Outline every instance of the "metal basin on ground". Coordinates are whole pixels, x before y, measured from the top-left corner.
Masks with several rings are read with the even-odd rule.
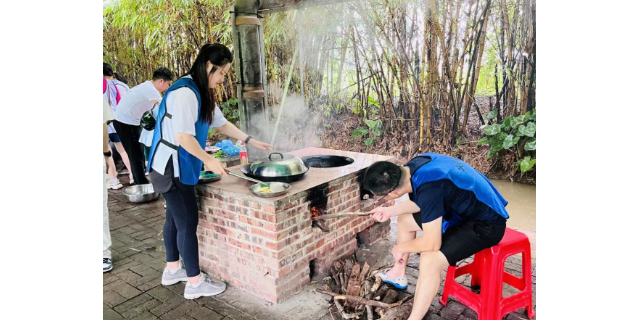
[[[136,185],[127,187],[122,190],[123,194],[127,197],[130,202],[138,203],[147,202],[155,200],[159,197],[159,193],[155,192],[152,184],[145,184],[141,185]]]

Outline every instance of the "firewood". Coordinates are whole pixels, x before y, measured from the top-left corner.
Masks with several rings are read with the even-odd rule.
[[[367,320],[374,320],[373,309],[373,307],[368,305],[365,306],[365,307],[367,314]]]
[[[386,304],[391,304],[397,301],[398,299],[398,292],[392,289],[389,289],[385,294],[383,298],[382,297],[382,302]],[[382,317],[384,310],[384,308],[376,307],[375,309],[376,313],[380,314]]]
[[[382,281],[380,277],[376,277],[375,281],[371,289],[372,294],[373,293],[377,293],[376,292],[382,283]]]
[[[333,263],[333,267],[334,267],[336,272],[338,272],[342,271],[343,267],[343,263],[340,261],[336,261]]]
[[[336,289],[331,291],[336,291],[336,292],[340,290],[342,286],[341,285],[341,280],[338,271],[337,271],[332,268],[331,272],[332,274],[332,276],[336,284]]]
[[[361,287],[361,283],[359,281],[360,269],[360,265],[359,263],[355,263],[352,269],[348,283],[347,290],[345,294],[348,295],[355,296],[359,296]],[[348,307],[353,307],[354,303],[348,302],[344,305]]]
[[[363,282],[366,277],[367,279],[367,273],[369,272],[370,268],[369,264],[365,262],[360,273],[359,282],[361,283]]]
[[[390,288],[390,287],[386,285],[382,285],[375,293],[374,296],[374,300],[381,300],[382,298]]]
[[[362,212],[340,212],[342,213],[331,214],[327,214],[310,218],[313,220],[333,219],[335,218],[353,216],[368,216],[369,214],[370,213]]]
[[[373,283],[369,280],[365,280],[361,288],[360,296],[363,297],[370,294]]]
[[[389,304],[377,301],[365,299],[357,296],[340,295],[330,291],[323,290],[319,288],[315,290],[320,293],[329,295],[333,297],[334,297],[334,301],[337,300],[347,300],[359,303],[360,304],[366,305],[370,305],[375,307],[388,308],[392,306]]]
[[[334,300],[334,302],[340,313],[343,319],[359,319],[359,316],[360,315],[347,313],[342,305],[339,300]]]
[[[408,319],[410,315],[412,310],[412,306],[413,302],[409,302],[409,303],[393,308],[389,309],[379,320],[404,320]]]
[[[344,272],[341,272],[339,275],[341,282],[341,292],[344,293],[347,291],[347,278],[346,280]]]
[[[332,291],[335,292],[337,288],[335,282],[334,282],[332,277],[325,277],[323,280],[323,286]]]
[[[350,276],[354,265],[354,263],[351,259],[347,259],[344,264],[344,268],[343,270],[345,274],[345,278],[350,280]]]
[[[359,263],[355,263],[352,268],[349,279],[346,294],[349,295],[358,296],[360,292],[360,286],[361,286],[359,281],[360,269],[360,265]]]

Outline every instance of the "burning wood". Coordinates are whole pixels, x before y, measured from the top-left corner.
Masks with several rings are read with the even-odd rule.
[[[371,320],[382,319],[407,320],[411,312],[412,302],[404,302],[411,301],[412,295],[381,283],[381,278],[373,276],[380,270],[371,268],[367,263],[362,264],[355,261],[352,256],[342,261],[336,261],[331,268],[329,276],[323,279],[323,286],[316,291],[333,297],[334,306],[338,311],[335,319],[354,319]]]
[[[322,232],[326,233],[330,231],[329,227],[327,226],[325,221],[321,220],[315,220],[320,216],[324,215],[325,211],[322,207],[315,206],[311,208],[312,220],[312,227],[316,227],[320,229]]]

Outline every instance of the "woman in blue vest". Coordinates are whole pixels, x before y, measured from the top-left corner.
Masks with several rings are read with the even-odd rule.
[[[363,180],[364,187],[381,199],[394,200],[408,193],[409,200],[393,206],[376,208],[370,212],[372,217],[381,223],[394,216],[398,217],[398,227],[397,244],[392,251],[395,262],[393,268],[378,274],[383,281],[401,289],[406,289],[407,285],[405,270],[410,253],[420,253],[420,271],[410,320],[423,319],[440,286],[441,271],[482,250],[498,244],[504,236],[508,215],[505,209],[507,202],[486,177],[461,160],[440,154],[428,153],[414,158],[402,167],[386,161],[374,163],[365,173]],[[416,238],[417,231],[423,231],[423,236]]]
[[[157,120],[152,141],[147,169],[155,190],[163,194],[166,201],[166,220],[163,232],[167,258],[167,265],[163,273],[162,285],[170,285],[187,280],[184,297],[188,299],[193,299],[203,296],[212,296],[223,292],[226,288],[224,283],[211,280],[207,275],[200,272],[196,231],[198,223],[198,210],[194,186],[198,181],[202,165],[220,175],[226,175],[220,162],[204,151],[208,131],[210,127],[216,127],[223,134],[232,138],[242,140],[260,149],[271,150],[271,146],[253,139],[225,119],[221,111],[214,103],[211,89],[224,82],[225,76],[229,71],[233,57],[229,49],[220,44],[206,44],[201,49],[194,63],[188,73],[173,84],[166,92],[158,108]],[[179,259],[182,255],[184,268],[180,266]]]

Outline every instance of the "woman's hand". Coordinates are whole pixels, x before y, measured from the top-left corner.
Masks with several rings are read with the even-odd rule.
[[[392,209],[388,207],[378,207],[369,212],[371,218],[372,218],[379,222],[384,222],[388,220],[393,216],[392,211]]]
[[[219,175],[225,175],[227,174],[219,160],[213,157],[209,157],[209,158],[205,163],[205,167],[211,171]]]
[[[253,139],[252,138],[249,142],[251,145],[259,149],[267,151],[272,151],[274,150],[273,146],[270,145],[266,143]]]

